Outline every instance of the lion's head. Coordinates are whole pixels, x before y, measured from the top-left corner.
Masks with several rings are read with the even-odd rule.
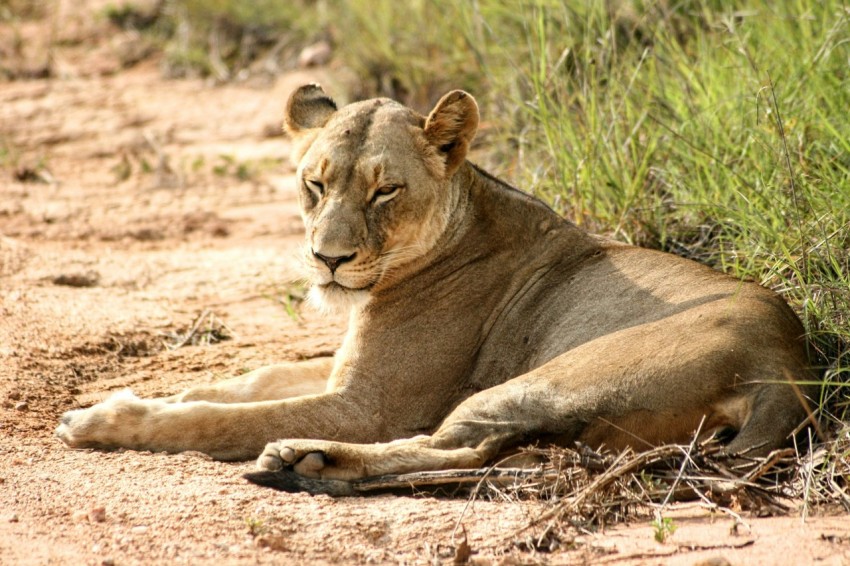
[[[450,191],[452,177],[464,161],[478,125],[478,108],[473,98],[465,92],[453,91],[444,96],[427,118],[390,99],[376,99],[355,103],[339,109],[318,85],[306,85],[294,92],[287,102],[284,125],[294,142],[293,159],[297,166],[297,177],[302,215],[306,228],[305,258],[314,300],[327,307],[342,306],[362,299],[403,271],[405,265],[431,251],[445,230],[455,203]]]

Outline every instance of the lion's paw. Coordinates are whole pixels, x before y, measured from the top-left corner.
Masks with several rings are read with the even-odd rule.
[[[108,400],[88,408],[69,411],[62,416],[54,435],[71,448],[100,448],[122,446],[122,440],[128,433],[132,434],[133,429],[138,430],[142,420],[149,411],[148,402],[139,399],[128,389],[112,395]]]
[[[278,471],[286,468],[291,469],[300,475],[307,477],[322,477],[322,472],[330,463],[328,456],[319,444],[324,444],[320,441],[281,440],[267,445],[257,461],[257,469],[271,471]]]

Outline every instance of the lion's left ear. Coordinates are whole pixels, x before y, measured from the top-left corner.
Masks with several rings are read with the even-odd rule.
[[[449,178],[462,163],[466,156],[479,124],[479,112],[477,103],[471,95],[461,90],[455,90],[443,96],[427,118],[424,130],[425,136],[429,141],[445,159],[445,177]]]
[[[295,137],[303,131],[323,127],[337,110],[336,103],[325,92],[319,84],[309,84],[301,87],[292,93],[287,102],[284,117],[284,128],[290,136]]]
[[[290,157],[293,163],[297,165],[312,144],[321,128],[325,126],[337,109],[336,103],[325,92],[319,84],[309,84],[301,87],[291,94],[287,102],[283,120],[284,129],[293,142]]]

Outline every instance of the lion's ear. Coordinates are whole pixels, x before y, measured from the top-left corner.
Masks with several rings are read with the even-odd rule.
[[[434,145],[440,154],[445,156],[445,178],[449,177],[454,173],[464,160],[478,128],[479,118],[478,106],[472,95],[460,90],[455,90],[443,96],[427,118],[424,130],[426,138]]]
[[[336,104],[317,83],[302,86],[290,95],[286,105],[284,120],[284,127],[287,133],[294,138],[303,131],[323,127],[337,110]]]

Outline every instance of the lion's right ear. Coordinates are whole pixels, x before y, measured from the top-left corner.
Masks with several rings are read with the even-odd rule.
[[[302,86],[290,95],[286,105],[284,120],[284,129],[293,138],[304,131],[323,127],[337,110],[336,104],[317,83]]]
[[[455,90],[443,96],[427,118],[424,129],[426,138],[432,143],[444,160],[444,174],[446,178],[450,177],[464,161],[479,124],[479,110],[474,98],[469,94],[460,90]]]

